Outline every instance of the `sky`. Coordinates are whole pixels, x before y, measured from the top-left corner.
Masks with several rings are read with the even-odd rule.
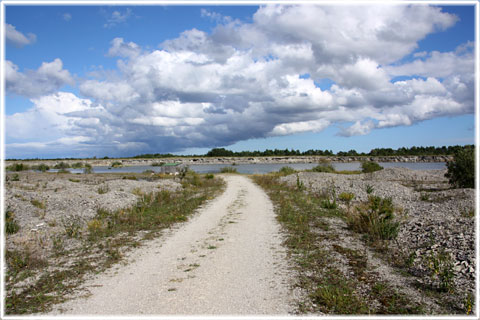
[[[324,3],[292,5],[270,4],[258,6],[244,5],[155,5],[151,6],[119,5],[19,5],[2,3],[5,7],[5,158],[118,157],[150,153],[203,154],[212,148],[223,147],[234,151],[285,148],[303,151],[310,149],[369,152],[373,148],[462,145],[475,143],[475,32],[475,9],[474,5],[368,4],[329,5]]]

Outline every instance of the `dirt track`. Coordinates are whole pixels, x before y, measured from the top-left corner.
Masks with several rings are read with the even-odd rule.
[[[210,202],[195,215],[191,220],[138,250],[129,257],[132,262],[125,266],[120,266],[87,282],[85,286],[91,294],[86,298],[76,298],[56,307],[54,313],[86,315],[104,314],[117,315],[137,315],[141,314],[158,315],[256,315],[267,314],[286,315],[293,310],[291,294],[289,287],[289,273],[278,224],[275,219],[272,203],[263,191],[246,177],[238,175],[224,176],[227,182],[227,189],[222,195]]]

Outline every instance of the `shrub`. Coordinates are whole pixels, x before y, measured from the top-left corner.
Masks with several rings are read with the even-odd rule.
[[[123,166],[121,162],[117,161],[116,161],[112,163],[111,162],[111,166],[112,168],[121,167]]]
[[[84,166],[85,165],[81,162],[77,162],[71,165],[73,166],[70,167],[78,169],[79,168],[83,168]]]
[[[106,185],[100,186],[97,190],[98,194],[104,194],[108,192],[109,190],[109,186],[105,184]]]
[[[93,173],[93,169],[91,165],[87,163],[86,163],[83,171],[85,174],[89,174]]]
[[[353,230],[361,233],[365,233],[370,240],[387,240],[394,239],[397,235],[399,227],[399,223],[395,220],[393,203],[391,198],[383,198],[376,196],[369,196],[367,202],[362,205],[356,207],[357,214],[350,215],[348,218],[348,224]]]
[[[381,170],[384,168],[377,163],[372,161],[363,161],[361,165],[363,174],[364,173],[369,173]]]
[[[81,219],[77,216],[70,216],[65,219],[62,220],[62,224],[64,228],[66,236],[70,238],[77,238],[79,237],[81,233],[82,223]]]
[[[54,167],[56,169],[63,169],[70,168],[70,165],[69,164],[64,162],[59,162],[61,163],[57,163]]]
[[[335,169],[331,163],[327,161],[322,161],[315,167],[311,169],[314,172],[321,172],[334,173],[335,171]]]
[[[220,172],[223,173],[238,173],[237,169],[232,167],[224,167],[220,169]]]
[[[42,164],[37,165],[32,167],[33,170],[42,171],[40,172],[45,172],[49,170],[51,168],[47,165],[42,163]]]
[[[475,184],[475,163],[474,148],[466,148],[458,151],[454,154],[454,160],[446,162],[447,169],[447,173],[444,175],[449,179],[449,183],[453,186],[459,188],[474,188]]]
[[[297,171],[292,168],[288,166],[285,166],[281,168],[278,172],[283,175],[288,175],[292,174],[296,172]]]
[[[212,174],[207,174],[205,175],[205,179],[211,180],[209,179],[214,179],[214,175]]]
[[[151,166],[161,166],[165,165],[165,162],[152,162]]]
[[[28,165],[21,163],[16,163],[6,167],[6,170],[9,171],[21,171],[28,170],[30,169]]]
[[[5,232],[8,234],[13,234],[17,232],[20,228],[20,227],[14,219],[14,214],[8,207],[7,210],[5,212]]]

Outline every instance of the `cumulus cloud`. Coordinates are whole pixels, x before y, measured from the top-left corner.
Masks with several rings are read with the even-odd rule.
[[[52,93],[56,91],[66,84],[74,85],[74,81],[68,70],[63,69],[63,62],[58,58],[51,62],[45,62],[36,70],[28,70],[23,73],[18,71],[18,67],[12,62],[8,60],[5,61],[5,73],[6,89],[8,93],[13,93],[28,97],[35,97]]]
[[[176,38],[165,41],[155,50],[142,48],[132,41],[114,38],[107,55],[118,58],[115,76],[98,76],[83,80],[79,86],[80,94],[88,99],[90,107],[71,111],[61,117],[68,118],[69,132],[77,137],[90,137],[89,141],[78,140],[80,146],[86,143],[119,153],[152,152],[171,152],[190,147],[207,147],[224,146],[248,139],[308,132],[319,132],[332,125],[341,126],[340,136],[364,135],[378,128],[407,125],[437,117],[474,113],[474,63],[473,46],[467,43],[450,52],[423,52],[414,54],[419,42],[429,34],[450,28],[457,20],[456,16],[443,12],[440,8],[428,6],[360,6],[356,7],[267,5],[259,8],[250,24],[224,19],[211,33],[196,29],[186,30]],[[7,89],[20,74],[16,67],[7,64]],[[329,89],[321,89],[317,82],[328,78],[333,84]],[[204,17],[216,19],[222,18],[211,11],[202,11]],[[399,62],[411,53],[414,61]],[[405,76],[402,81],[395,81],[396,76]],[[55,75],[63,70],[57,66]],[[68,71],[61,79],[66,82]]]
[[[5,24],[5,36],[7,43],[9,43],[17,47],[21,47],[34,43],[36,40],[36,35],[32,33],[27,33],[29,34],[25,35],[21,32],[15,29],[17,28],[9,23]]]

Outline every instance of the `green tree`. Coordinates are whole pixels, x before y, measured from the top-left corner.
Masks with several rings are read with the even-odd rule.
[[[447,173],[444,175],[449,179],[449,183],[455,187],[460,188],[474,188],[475,184],[475,163],[474,148],[469,148],[459,149],[455,152],[453,161],[447,161]]]

